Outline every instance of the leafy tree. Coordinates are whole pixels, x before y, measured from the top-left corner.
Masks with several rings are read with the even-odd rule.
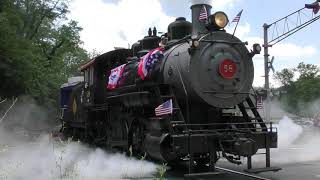
[[[298,78],[305,79],[312,79],[320,76],[319,75],[320,70],[316,65],[310,64],[305,64],[302,62],[297,66],[298,67],[293,70],[297,71],[300,75],[300,77]]]
[[[319,77],[320,70],[318,66],[311,64],[298,63],[300,64],[294,69],[284,69],[281,71],[276,73],[275,77],[281,82],[283,86],[279,89],[287,91],[286,95],[282,96],[281,100],[287,110],[293,113],[298,114],[304,114],[308,113],[308,108],[315,101],[320,97],[320,75]],[[293,72],[297,72],[299,75],[298,79],[295,81],[292,80],[293,76]]]
[[[82,29],[75,21],[67,19],[68,7],[69,0],[0,0],[0,81],[2,82],[0,86],[0,96],[5,97],[24,95],[30,95],[35,98],[38,102],[48,105],[53,105],[58,98],[59,86],[70,76],[77,74],[78,72],[76,67],[88,58],[87,52],[81,47],[81,42],[79,33]]]
[[[292,84],[294,75],[294,71],[290,69],[284,68],[286,69],[282,69],[280,72],[276,72],[274,76],[276,80],[278,80],[283,86],[287,86],[291,84]]]

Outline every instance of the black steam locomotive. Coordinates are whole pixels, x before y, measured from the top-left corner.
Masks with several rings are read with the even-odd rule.
[[[104,147],[126,151],[130,150],[136,155],[147,154],[150,158],[174,164],[185,161],[189,162],[189,172],[200,166],[206,166],[213,170],[218,159],[222,157],[235,164],[241,164],[240,157],[247,157],[248,171],[253,172],[275,171],[279,169],[270,167],[270,148],[277,148],[277,132],[271,123],[265,123],[259,114],[255,105],[252,87],[254,72],[252,57],[261,52],[261,47],[257,44],[253,45],[253,50],[249,51],[241,40],[225,31],[224,27],[228,24],[228,19],[225,13],[219,12],[210,15],[211,6],[206,4],[197,4],[192,6],[192,24],[181,17],[168,26],[168,32],[159,37],[156,29],[149,29],[148,35],[133,45],[131,49],[117,49],[96,57],[80,68],[84,75],[84,81],[69,84],[61,87],[61,118],[63,125],[62,132],[67,136],[75,138]],[[162,57],[152,64],[152,69],[145,79],[141,78],[138,73],[141,60],[149,54],[152,49],[158,48],[160,43]],[[265,149],[266,168],[252,169],[251,157],[256,154],[259,149]],[[125,63],[120,79],[111,90],[106,87],[113,69]],[[164,114],[156,115],[154,110],[158,107],[163,108]],[[201,20],[200,16],[206,16],[205,20]],[[171,102],[165,107],[164,102]]]

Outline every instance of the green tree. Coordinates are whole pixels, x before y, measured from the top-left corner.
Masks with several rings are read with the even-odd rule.
[[[318,66],[311,64],[300,63],[297,67],[293,69],[284,69],[281,71],[276,73],[275,77],[281,82],[283,86],[279,89],[287,91],[287,93],[281,98],[282,103],[283,103],[285,108],[289,111],[296,114],[304,114],[308,111],[308,107],[316,100],[320,97],[320,75],[319,77],[320,70]],[[293,76],[293,72],[298,72],[299,76],[296,81],[292,80]]]
[[[285,68],[280,71],[276,72],[274,76],[276,80],[280,82],[283,86],[290,86],[288,85],[292,84],[294,75],[294,71],[291,69],[290,69]]]
[[[301,79],[311,79],[319,77],[319,74],[320,70],[317,65],[309,64],[304,64],[302,61],[294,70],[298,72],[300,76],[298,77]]]
[[[0,91],[0,96],[17,96],[23,94],[32,96],[39,102],[49,105],[55,103],[58,98],[59,86],[70,76],[77,74],[78,72],[76,67],[88,58],[87,52],[81,47],[81,42],[79,33],[82,29],[78,26],[77,22],[67,19],[66,16],[68,12],[68,0],[0,0],[0,78],[1,82]]]

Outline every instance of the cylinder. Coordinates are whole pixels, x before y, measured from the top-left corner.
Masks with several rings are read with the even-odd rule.
[[[150,156],[155,159],[160,160],[158,161],[169,162],[175,160],[177,157],[175,153],[171,148],[170,138],[169,134],[163,134],[159,136],[155,136],[148,133],[145,137],[145,147],[148,154]]]

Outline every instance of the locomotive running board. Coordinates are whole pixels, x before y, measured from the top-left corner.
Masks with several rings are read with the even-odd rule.
[[[243,176],[248,177],[259,180],[270,180],[270,179],[254,175],[233,170],[220,167],[215,167],[216,170],[220,170],[218,171],[213,172],[197,173],[185,174],[184,177],[184,179],[195,179],[204,178],[208,178],[212,176],[223,174],[223,172],[234,174],[240,175]]]

